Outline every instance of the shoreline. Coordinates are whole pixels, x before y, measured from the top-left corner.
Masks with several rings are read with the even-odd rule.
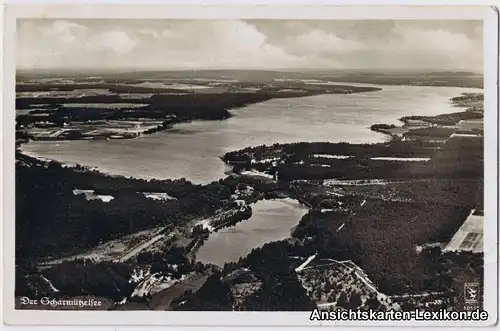
[[[275,203],[287,205],[288,206],[294,204],[293,208],[303,211],[303,215],[306,215],[312,209],[304,204],[295,197],[291,196],[276,198],[275,197],[267,198],[265,197],[254,202],[247,204],[252,210],[252,215],[248,218],[237,222],[229,226],[225,225],[211,231],[205,240],[210,240],[210,236],[211,236],[220,230],[226,228],[234,228],[240,226],[245,226],[240,223],[248,222],[246,224],[252,220],[252,217],[254,217],[261,212],[260,210],[255,213],[253,208],[257,208],[258,204],[266,203],[271,204]],[[279,236],[279,239],[272,239],[263,244],[284,240],[293,240],[292,234],[299,225],[301,218],[298,218],[294,226],[282,232],[287,232],[287,237]],[[240,258],[245,258],[250,252],[244,253],[237,258],[228,260],[221,264],[217,264],[219,267],[223,267],[225,263],[231,263],[235,262]],[[196,248],[196,251],[190,253],[196,263],[198,261],[205,264],[204,260],[198,260],[196,254],[203,246],[204,242]],[[223,235],[231,235],[231,232],[222,234]],[[262,245],[251,248],[254,249],[261,247]],[[209,264],[213,264],[213,262],[206,262]],[[259,226],[254,229],[259,229]]]
[[[435,116],[422,116],[420,115],[404,116],[397,120],[402,123],[402,125],[374,124],[369,128],[373,131],[388,135],[391,140],[398,140],[413,129],[430,128],[434,126],[450,126],[457,125],[460,121],[483,119],[484,116],[482,112],[478,110],[476,105],[474,102],[482,101],[484,94],[482,93],[471,93],[465,92],[460,95],[452,98],[448,101],[458,110],[463,110],[456,112],[439,114]]]
[[[168,179],[176,180],[171,178],[148,177],[136,176],[129,176],[118,174],[112,170],[106,170],[99,166],[91,167],[77,163],[71,162],[62,162],[55,159],[48,158],[40,156],[22,149],[20,146],[16,152],[26,157],[35,159],[42,162],[47,163],[54,162],[62,167],[72,169],[83,168],[84,171],[93,172],[112,178],[118,178],[129,179],[134,180],[134,179],[150,181],[148,180],[170,180]]]
[[[42,156],[36,153],[26,151],[24,147],[30,144],[31,142],[52,143],[56,144],[77,141],[82,141],[107,140],[102,138],[95,139],[82,139],[60,140],[42,140],[30,139],[27,141],[23,141],[16,146],[18,152],[26,156],[31,157],[44,162],[55,162],[63,166],[70,168],[75,168],[78,166],[88,169],[90,171],[95,171],[111,177],[121,177],[129,179],[133,179],[154,180],[152,179],[160,180],[173,179],[170,177],[162,177],[134,175],[125,175],[117,173],[112,169],[106,169],[100,166],[94,166],[92,167],[75,162],[61,161]],[[175,129],[176,125],[192,123],[194,121],[208,121],[201,119],[196,120],[191,120],[184,122],[179,122],[174,124],[170,127],[154,133]],[[225,175],[236,174],[233,170],[234,166],[230,165],[223,161],[224,155],[215,156],[220,159],[226,166],[230,166],[231,169],[224,172]],[[306,98],[321,95],[334,94],[336,93],[326,93],[324,94],[312,95],[297,97],[298,98]],[[125,138],[118,140],[132,140],[141,138],[141,136]],[[210,181],[213,182],[225,178],[223,177]],[[209,183],[193,183],[199,185],[205,185]],[[227,119],[238,115],[231,114]],[[241,108],[240,106],[229,110]],[[378,91],[369,91],[373,93]],[[114,141],[119,139],[110,139]],[[218,120],[223,122],[224,119]],[[377,145],[377,142],[372,143]],[[182,177],[177,178],[178,179],[182,179]],[[265,102],[270,100],[265,100]],[[188,180],[190,179],[184,178]]]
[[[373,86],[365,86],[363,83],[358,86],[347,86],[345,87],[364,88],[370,89],[367,91],[333,92],[324,92],[319,93],[313,92],[307,95],[297,96],[279,96],[250,103],[225,109],[227,116],[217,119],[188,119],[184,121],[180,120],[165,125],[165,121],[163,124],[149,132],[144,132],[139,135],[133,136],[126,136],[118,138],[107,138],[103,136],[99,136],[94,138],[80,139],[40,139],[24,138],[16,141],[16,151],[24,155],[46,162],[55,162],[65,167],[74,168],[78,166],[113,177],[121,177],[131,179],[139,179],[150,180],[155,179],[159,180],[172,179],[169,177],[162,178],[153,176],[127,175],[118,174],[112,169],[109,170],[99,166],[89,166],[73,162],[61,161],[42,156],[38,154],[26,151],[23,147],[33,142],[51,142],[55,144],[69,142],[85,140],[89,141],[102,140],[129,140],[138,139],[144,136],[173,129],[179,124],[186,124],[195,121],[223,121],[235,116],[231,111],[237,109],[277,99],[295,99],[313,97],[322,95],[339,94],[349,94],[362,93],[377,92],[383,89],[374,85],[376,84],[367,84]],[[333,86],[345,86],[339,82],[339,85],[330,85]],[[223,156],[219,155],[218,158],[222,159]],[[232,169],[227,173],[233,173]],[[207,182],[200,185],[208,184]],[[325,87],[330,86],[325,84]],[[211,182],[219,180],[216,179]]]
[[[180,179],[190,179],[183,177],[176,178],[138,175],[129,175],[117,173],[114,169],[106,169],[105,167],[84,165],[77,162],[66,162],[42,156],[39,154],[27,151],[24,147],[32,141],[27,142],[17,146],[17,151],[22,154],[39,160],[45,162],[55,162],[65,167],[71,168],[82,167],[90,171],[95,171],[104,175],[128,179],[157,180]],[[434,116],[403,116],[396,120],[402,124],[398,126],[393,125],[379,124],[374,124],[366,129],[379,133],[383,136],[386,137],[383,142],[372,142],[367,144],[376,146],[386,144],[402,138],[390,131],[392,129],[410,131],[416,127],[409,124],[408,118],[412,117],[429,119],[430,118],[437,118],[458,113],[441,113]],[[228,176],[235,175],[241,176],[237,170],[235,173],[235,165],[225,160],[227,154],[234,152],[239,152],[236,150],[216,157],[222,161],[226,167],[232,168],[224,171],[224,175]],[[455,102],[455,100],[471,94],[470,92],[464,92],[459,95],[451,98],[447,101],[453,103],[457,110],[465,108],[467,109],[464,113],[468,110],[467,105],[462,105]],[[209,182],[197,183],[192,183],[196,185],[205,185],[226,178],[220,177]],[[373,128],[377,126],[385,126],[390,128],[389,130]],[[347,142],[339,142],[339,144],[358,145]],[[281,143],[278,145],[290,145],[294,143]],[[63,140],[61,143],[75,141],[73,140]],[[183,122],[173,124],[172,129],[178,124],[183,124]],[[315,95],[303,96],[297,98],[311,97]],[[258,148],[264,146],[251,146],[250,148]],[[132,139],[137,139],[141,137],[133,137]],[[323,143],[318,141],[313,143]],[[38,140],[32,140],[36,143]],[[231,114],[232,117],[237,115]],[[193,122],[192,120],[185,123]],[[424,126],[428,127],[428,123]],[[235,109],[242,107],[236,107]],[[57,143],[55,140],[53,143]]]
[[[99,135],[85,135],[85,128],[67,127],[65,118],[57,118],[53,109],[49,109],[48,116],[46,124],[54,124],[45,128],[55,128],[62,131],[53,136],[43,137],[35,136],[24,130],[24,126],[37,124],[36,116],[28,114],[16,116],[16,132],[21,134],[19,138],[20,144],[24,143],[23,138],[35,141],[58,141],[116,139],[133,139],[145,135],[174,128],[175,124],[188,123],[194,120],[225,120],[235,116],[229,111],[236,109],[276,99],[298,98],[332,94],[349,94],[381,91],[381,87],[365,86],[325,85],[306,85],[299,89],[295,87],[289,91],[281,90],[268,90],[262,89],[251,94],[231,93],[217,93],[209,96],[219,96],[221,100],[219,104],[212,105],[213,101],[202,94],[194,94],[187,97],[195,97],[195,101],[201,104],[192,104],[189,99],[184,101],[189,105],[186,109],[181,109],[187,113],[179,112],[177,108],[170,109],[161,102],[179,102],[183,100],[169,99],[162,100],[161,95],[153,95],[146,106],[140,108],[132,109],[137,115],[144,114],[140,116],[136,116],[121,118],[114,115],[103,115],[99,118],[92,119],[96,122],[109,120],[113,118],[118,121],[136,121],[142,119],[155,120],[156,116],[148,117],[147,112],[161,111],[169,119],[164,119],[154,127],[138,132],[105,133],[101,132]],[[23,109],[29,109],[33,102],[29,103],[38,98],[27,98],[26,104]],[[49,105],[58,106],[59,102],[55,103],[49,98]],[[73,122],[78,123],[85,119],[81,118]],[[76,110],[79,108],[66,108],[70,110]],[[88,107],[88,111],[96,109]],[[64,101],[72,103],[71,99]],[[103,108],[107,110],[114,110],[111,108]],[[17,124],[21,127],[17,130]],[[21,121],[17,123],[18,117]],[[204,106],[204,102],[209,104]]]
[[[362,144],[319,142],[287,143],[281,144],[252,146],[226,153],[222,159],[225,163],[234,167],[234,172],[242,177],[243,171],[261,173],[266,176],[273,176],[285,181],[300,180],[355,179],[363,179],[377,178],[396,179],[391,177],[384,177],[385,170],[406,169],[399,161],[416,161],[427,162],[434,156],[439,154],[440,146],[453,137],[482,138],[484,134],[481,124],[484,116],[483,110],[455,104],[455,97],[449,99],[458,107],[467,109],[465,111],[440,114],[433,116],[403,116],[400,120],[404,125],[373,124],[370,129],[375,132],[383,134],[387,137],[387,141],[382,143]],[[427,168],[418,166],[415,170],[409,172],[405,176],[423,176]],[[469,120],[478,121],[473,128],[461,128],[460,123],[465,123]],[[458,98],[481,99],[483,94],[464,94]]]

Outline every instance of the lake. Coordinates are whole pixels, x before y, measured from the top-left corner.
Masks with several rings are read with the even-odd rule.
[[[451,104],[450,99],[465,92],[479,92],[483,90],[449,87],[381,86],[384,90],[357,94],[333,94],[298,98],[276,99],[230,111],[236,116],[224,121],[198,121],[176,125],[173,129],[130,140],[108,140],[55,142],[32,142],[22,147],[28,155],[53,159],[66,163],[74,163],[97,168],[101,171],[113,174],[147,178],[177,178],[184,177],[196,183],[207,183],[223,177],[227,168],[219,158],[226,152],[256,145],[305,141],[320,141],[362,143],[383,142],[388,136],[369,130],[370,125],[378,123],[401,125],[399,118],[409,115],[435,115],[460,111]],[[308,210],[294,199],[260,201],[252,205],[253,213],[251,218],[212,234],[197,253],[197,259],[205,263],[220,265],[247,255],[251,250],[268,242],[281,240],[290,236],[290,232]]]
[[[292,228],[297,225],[302,216],[307,212],[307,208],[294,199],[282,199],[262,200],[250,205],[252,208],[252,215],[250,219],[241,221],[234,226],[228,228],[224,228],[215,233],[211,233],[210,236],[200,248],[196,254],[197,261],[223,266],[225,262],[236,261],[241,257],[245,256],[254,248],[260,247],[268,242],[281,240],[290,237]]]
[[[480,89],[445,87],[397,86],[378,86],[382,87],[382,91],[351,94],[332,94],[298,98],[276,99],[230,111],[235,115],[229,119],[220,121],[197,121],[177,125],[172,129],[130,140],[109,140],[49,142],[31,142],[21,147],[28,155],[53,159],[65,163],[96,167],[102,172],[119,175],[147,178],[179,178],[184,177],[196,183],[207,183],[223,177],[227,169],[218,157],[229,151],[255,145],[307,141],[320,141],[362,143],[382,142],[388,138],[384,135],[370,130],[370,126],[377,123],[394,124],[401,124],[397,119],[407,115],[434,115],[460,111],[451,104],[449,99],[464,92],[482,92]],[[357,84],[365,87],[371,84]]]

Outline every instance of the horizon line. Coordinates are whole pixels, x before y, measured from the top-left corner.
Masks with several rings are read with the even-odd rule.
[[[186,68],[182,67],[174,68],[132,68],[126,67],[104,68],[105,67],[89,68],[84,67],[76,68],[69,68],[56,67],[52,68],[16,68],[16,73],[22,71],[64,71],[68,72],[83,71],[109,71],[132,72],[161,71],[167,72],[168,71],[298,71],[296,70],[305,71],[375,71],[390,71],[394,70],[405,71],[417,71],[458,72],[464,72],[475,73],[483,75],[483,70],[469,68],[465,69],[449,68],[404,68],[400,67],[382,68],[326,68],[316,67],[264,68],[225,67]]]

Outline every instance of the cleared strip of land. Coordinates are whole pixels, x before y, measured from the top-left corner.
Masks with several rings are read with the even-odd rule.
[[[472,210],[470,215],[459,229],[452,238],[448,244],[443,251],[470,251],[476,253],[483,252],[483,230],[484,216],[474,215],[475,211],[476,210]]]

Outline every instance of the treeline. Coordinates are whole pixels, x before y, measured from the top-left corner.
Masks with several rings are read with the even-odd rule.
[[[459,112],[446,114],[442,114],[435,116],[416,116],[418,115],[411,116],[405,116],[399,119],[405,123],[411,120],[416,120],[423,121],[434,124],[439,125],[451,126],[456,124],[462,120],[467,120],[478,119],[483,118],[483,114],[476,112],[464,111],[466,112]]]
[[[106,297],[115,300],[120,300],[130,295],[133,291],[135,286],[129,282],[132,270],[129,265],[122,263],[100,262],[99,263],[74,261],[70,262],[64,262],[41,273],[50,280],[54,287],[59,290],[62,294],[71,296],[88,295],[94,295]]]
[[[81,83],[77,84],[67,83],[44,83],[28,84],[16,83],[16,92],[30,92],[53,91],[69,91],[67,92],[83,89],[103,89],[108,90],[112,93],[190,93],[190,90],[172,88],[166,87],[162,88],[144,87],[139,86],[125,85],[107,83]]]
[[[67,255],[96,245],[100,242],[113,239],[145,229],[158,226],[175,227],[183,227],[194,217],[208,217],[230,200],[230,190],[217,182],[206,186],[197,186],[185,181],[160,181],[151,183],[146,181],[107,177],[101,174],[64,168],[53,161],[46,166],[20,162],[16,166],[16,259]],[[106,203],[98,199],[87,201],[83,194],[74,196],[73,189],[94,189],[96,194],[106,194],[113,195],[114,199]],[[173,200],[161,201],[146,198],[140,191],[155,192],[155,188],[177,198]]]
[[[433,152],[434,144],[423,141],[393,141],[389,143],[367,144],[352,144],[344,142],[339,143],[319,142],[305,142],[286,144],[276,144],[268,146],[264,145],[245,148],[241,150],[229,152],[222,157],[224,161],[230,163],[234,162],[241,163],[249,162],[253,159],[259,160],[269,155],[283,159],[287,163],[298,162],[314,154],[320,154],[349,156],[365,158],[374,157],[427,157]]]
[[[388,85],[404,85],[427,86],[445,86],[460,87],[483,88],[483,75],[476,74],[468,72],[423,72],[419,73],[411,72],[396,72],[392,73],[384,72],[383,74],[375,72],[368,72],[352,72],[332,74],[322,74],[320,79],[350,83],[348,82],[364,83]]]
[[[346,195],[356,195],[358,199],[371,198],[389,199],[403,201],[412,201],[422,203],[430,202],[437,203],[444,205],[458,205],[473,209],[480,210],[483,208],[484,182],[483,178],[443,179],[430,179],[409,181],[393,182],[387,185],[376,185],[342,186],[342,193]]]
[[[299,151],[299,155],[295,154],[289,157],[289,162],[278,166],[278,180],[287,181],[305,179],[313,180],[334,178],[339,179],[392,179],[396,180],[434,178],[458,179],[463,178],[483,178],[483,138],[455,137],[443,144],[440,149],[420,149],[419,153],[409,154],[398,153],[396,149],[392,155],[384,153],[382,148],[378,155],[367,152],[367,155],[348,159],[330,159],[322,158],[320,163],[318,159],[308,157],[309,151],[305,152]],[[369,159],[376,156],[405,157],[430,157],[430,161],[410,162],[379,160]],[[408,146],[412,146],[411,142],[397,142]],[[315,166],[315,164],[323,164],[328,165],[328,167]],[[303,160],[304,164],[299,164],[297,160]],[[390,145],[396,143],[391,141]],[[421,144],[416,142],[417,146]]]
[[[463,93],[462,95],[455,97],[451,98],[452,101],[455,102],[459,103],[465,101],[484,101],[484,94],[480,93]]]
[[[424,249],[420,254],[420,259],[429,271],[429,278],[425,279],[428,284],[440,284],[443,289],[443,294],[431,294],[428,296],[420,298],[404,297],[403,298],[393,297],[394,302],[399,303],[402,309],[408,311],[423,307],[427,309],[446,309],[463,310],[465,305],[464,288],[465,283],[480,283],[477,301],[480,308],[484,305],[482,289],[484,282],[484,256],[482,253],[462,252],[442,252],[439,247],[430,247]],[[431,302],[438,298],[443,301],[438,304]]]
[[[150,267],[150,273],[178,279],[191,271],[203,272],[205,268],[201,263],[193,264],[186,258],[186,252],[184,248],[175,246],[165,245],[161,250],[153,252],[149,251],[139,253],[134,263],[108,262],[98,262],[88,259],[79,259],[68,262],[63,262],[52,267],[40,270],[32,263],[26,260],[21,261],[16,268],[15,296],[27,296],[31,298],[40,298],[46,296],[53,298],[61,297],[91,295],[105,297],[117,301],[130,297],[137,285],[137,281],[132,281],[133,268],[138,265],[141,269]]]
[[[195,294],[190,290],[186,291],[182,296],[173,300],[171,304],[172,310],[189,311],[232,311],[234,299],[230,288],[228,284],[222,282],[220,272],[216,272],[209,276],[209,277],[199,290]]]
[[[433,145],[426,142],[420,141],[410,142],[412,141],[391,141],[393,142],[374,144],[360,144],[338,143],[304,143],[288,144],[283,146],[283,152],[291,155],[290,159],[297,160],[303,157],[313,154],[325,154],[351,156],[363,158],[378,157],[425,157],[432,153],[432,149]]]
[[[151,266],[150,270],[151,274],[157,274],[168,276],[170,276],[175,279],[179,279],[183,275],[195,270],[196,266],[191,263],[186,257],[187,251],[184,247],[172,246],[164,247],[162,251],[151,252],[151,251],[140,252],[136,258],[138,266]],[[198,265],[198,269],[200,269],[200,265]]]
[[[370,126],[370,128],[372,131],[376,131],[387,130],[396,128],[396,125],[392,124],[391,125],[383,124],[374,124]]]
[[[80,82],[103,80],[110,83],[138,83],[149,81],[181,80],[186,83],[204,84],[204,80],[226,80],[230,79],[253,84],[264,83],[274,83],[276,78],[300,80],[311,79],[327,80],[341,82],[348,82],[397,85],[428,85],[433,82],[435,86],[482,87],[483,75],[465,71],[424,71],[416,72],[400,71],[337,70],[327,70],[304,72],[290,72],[266,70],[217,70],[190,70],[176,71],[160,70],[156,71],[112,72],[103,72],[102,70],[81,72],[77,71],[62,72],[40,71],[17,71],[16,81],[23,81],[33,79],[56,77],[68,78]],[[100,76],[95,79],[91,76]]]
[[[261,284],[260,288],[247,297],[239,308],[245,311],[311,311],[315,306],[306,293],[292,267],[293,262],[289,255],[294,248],[285,242],[272,242],[253,250],[245,258],[241,258],[238,262],[226,264],[222,272],[212,275],[199,291],[194,294],[188,293],[175,300],[173,304],[174,310],[232,310],[234,306],[234,299],[230,293],[230,282],[224,282],[223,277],[240,268],[248,268]]]
[[[64,262],[49,269],[41,270],[35,270],[20,266],[16,270],[15,296],[27,296],[34,299],[46,296],[52,297],[65,296],[74,296],[91,295],[107,297],[113,300],[120,300],[128,296],[133,292],[135,285],[129,282],[132,272],[132,267],[124,263],[98,262],[93,262],[89,260],[77,260],[70,262]]]
[[[403,134],[403,137],[429,137],[444,138],[448,138],[457,130],[454,128],[434,127],[431,127],[427,128],[419,128],[410,130],[410,131]]]
[[[211,224],[214,228],[214,231],[217,231],[223,228],[233,226],[239,222],[249,219],[252,215],[252,209],[250,205],[246,205],[238,209],[229,210],[218,216],[213,218]]]
[[[304,248],[308,254],[320,253],[320,257],[327,257],[342,260],[351,260],[364,269],[381,291],[387,294],[416,293],[426,290],[441,291],[446,285],[434,282],[435,270],[428,266],[416,251],[416,245],[435,242],[448,242],[470,213],[470,208],[459,205],[445,205],[428,201],[424,203],[415,203],[377,200],[368,200],[363,207],[358,209],[355,214],[346,215],[336,212],[320,213],[312,210],[302,218],[293,235],[300,239],[310,238],[304,242]],[[425,194],[425,192],[417,192],[415,194]]]
[[[213,206],[214,210],[224,205],[229,198],[232,191],[226,186],[227,182],[222,180],[206,185],[197,185],[192,183],[184,178],[178,179],[152,179],[130,178],[119,176],[111,176],[77,165],[73,168],[63,167],[57,161],[41,161],[32,157],[16,152],[16,159],[32,168],[35,167],[33,175],[43,173],[49,170],[49,175],[64,178],[65,185],[80,189],[95,190],[95,194],[107,194],[115,196],[139,192],[149,192],[166,193],[170,196],[179,199],[195,198],[201,195],[203,200],[207,199]],[[41,177],[39,181],[45,181]]]
[[[42,110],[43,109],[55,110],[60,108],[62,104],[67,103],[74,104],[103,103],[123,103],[142,104],[147,103],[148,98],[143,98],[125,97],[117,95],[88,95],[90,96],[72,97],[68,97],[62,98],[46,96],[34,97],[21,97],[16,98],[16,109],[32,109],[30,108],[40,109],[38,105],[43,104]]]
[[[284,242],[271,242],[259,248],[253,249],[247,256],[236,263],[224,267],[224,272],[229,272],[238,268],[247,267],[262,283],[261,287],[255,292],[245,299],[241,309],[249,311],[308,311],[314,309],[315,305],[307,295],[305,290],[298,279],[293,266],[294,261],[290,258],[291,254],[294,250],[294,246]]]

